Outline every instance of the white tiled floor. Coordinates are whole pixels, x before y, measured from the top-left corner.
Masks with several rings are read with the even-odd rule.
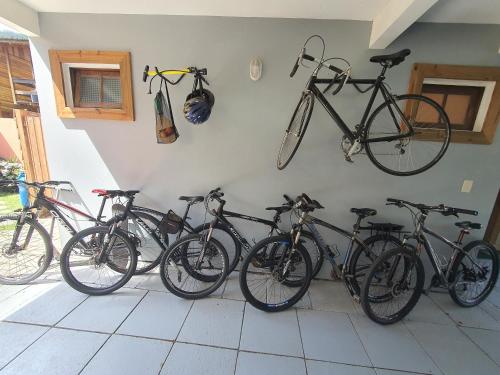
[[[448,295],[435,293],[422,297],[417,307],[404,322],[391,326],[376,325],[364,316],[358,305],[352,301],[341,282],[313,281],[309,292],[296,308],[281,313],[269,314],[256,310],[244,301],[238,286],[238,274],[232,275],[224,286],[211,298],[195,301],[181,300],[165,290],[157,273],[135,277],[120,291],[101,297],[90,297],[71,290],[53,270],[31,286],[0,286],[0,374],[96,374],[241,375],[252,374],[267,375],[404,375],[432,373],[448,375],[473,374],[500,374],[500,293],[497,289],[481,306],[466,309],[456,306]]]

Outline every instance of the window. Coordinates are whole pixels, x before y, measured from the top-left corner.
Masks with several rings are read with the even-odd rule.
[[[78,118],[124,120],[128,121],[134,120],[133,111],[131,80],[130,53],[126,52],[82,51],[60,51],[50,50],[51,65],[58,115],[63,118]]]
[[[450,85],[428,84],[423,83],[421,95],[431,98],[443,107],[449,118],[453,130],[460,130],[473,131],[476,118],[478,114],[481,101],[485,88],[476,86],[460,86]],[[443,127],[436,123],[437,119],[429,118],[429,114],[424,106],[418,113],[416,120],[418,125],[422,125],[422,127],[439,128]],[[438,115],[434,110],[433,114]]]
[[[96,70],[76,68],[70,68],[70,73],[72,76],[72,81],[75,82],[73,93],[75,107],[115,108],[121,108],[122,103],[121,92],[121,86],[119,70]]]
[[[449,117],[452,130],[451,142],[466,143],[492,144],[500,114],[500,67],[485,67],[427,64],[418,63],[413,65],[408,91],[412,94],[421,94],[432,99],[441,105]],[[432,118],[424,105],[419,108],[416,115],[416,126],[424,129],[419,137],[424,140],[431,140],[439,138],[441,125],[436,123],[437,119]],[[404,110],[411,111],[411,107]]]

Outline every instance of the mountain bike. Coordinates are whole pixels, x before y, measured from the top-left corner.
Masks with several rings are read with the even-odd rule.
[[[393,95],[384,82],[387,70],[402,63],[411,52],[407,48],[393,54],[373,56],[369,61],[381,64],[382,70],[376,79],[351,79],[351,67],[347,60],[340,58],[324,58],[325,44],[323,39],[316,34],[307,39],[294,65],[290,77],[294,76],[300,64],[305,60],[317,63],[308,81],[284,135],[279,151],[277,162],[278,169],[283,169],[288,165],[295,154],[307,129],[316,99],[321,103],[333,121],[343,133],[341,145],[346,161],[351,162],[353,156],[365,150],[372,163],[378,168],[387,173],[398,176],[408,176],[418,174],[427,170],[437,163],[444,155],[449,145],[451,129],[448,116],[440,105],[428,97],[410,94],[406,95]],[[338,94],[345,85],[353,85],[360,94],[373,90],[360,121],[352,131],[324,96],[326,92],[332,88],[332,95]],[[316,58],[306,53],[306,46],[312,38],[319,38],[323,46],[321,58]],[[318,78],[318,74],[323,67],[335,73],[334,79]],[[328,63],[331,59],[343,61],[348,67],[343,70]],[[373,104],[380,91],[384,102],[372,111]],[[323,91],[317,86],[322,84],[328,85]],[[370,85],[363,90],[360,85]],[[433,136],[428,132],[432,129]]]
[[[302,243],[302,236],[305,227],[309,230],[323,255],[330,263],[332,267],[331,277],[337,279],[342,279],[354,300],[359,301],[360,288],[359,284],[365,276],[368,267],[385,248],[401,245],[401,240],[389,233],[374,236],[366,242],[359,237],[362,220],[370,216],[376,215],[377,211],[369,208],[352,208],[351,210],[357,217],[352,233],[310,215],[311,211],[324,208],[318,202],[309,198],[305,193],[295,199],[294,210],[299,218],[298,222],[293,227],[290,233],[266,238],[255,245],[243,262],[240,273],[240,288],[247,301],[260,310],[271,312],[282,311],[292,306],[302,298],[308,288],[312,278],[312,268],[309,254]],[[342,265],[338,264],[335,259],[339,254],[338,248],[327,245],[316,227],[321,226],[333,231],[348,239],[349,243]],[[396,227],[391,226],[387,228],[403,229],[400,226]]]
[[[280,229],[281,216],[285,213],[291,211],[294,203],[292,199],[285,194],[283,195],[285,202],[280,206],[266,207],[265,210],[274,212],[272,220],[251,216],[229,211],[225,209],[226,201],[222,198],[224,194],[219,187],[208,194],[205,203],[207,209],[214,217],[212,221],[199,226],[194,229],[195,232],[200,233],[204,231],[211,234],[210,230],[221,229],[230,235],[231,240],[216,237],[224,246],[228,252],[229,260],[229,267],[228,274],[233,271],[241,260],[248,254],[252,247],[247,239],[243,236],[229,219],[234,218],[259,223],[268,227],[268,232],[267,237],[277,234],[284,234],[287,232]],[[309,252],[311,258],[313,270],[313,278],[317,275],[321,268],[324,258],[311,233],[304,231],[303,234],[302,243]],[[218,205],[217,209],[210,210],[207,205],[212,201],[217,201]]]
[[[204,200],[206,211],[214,215],[214,219],[209,223],[203,224],[193,229],[194,234],[183,237],[171,246],[163,256],[160,265],[160,273],[164,284],[168,290],[182,298],[199,298],[215,291],[222,283],[227,275],[233,271],[242,257],[242,248],[247,252],[251,247],[248,240],[244,237],[228,219],[235,218],[259,223],[269,227],[269,236],[275,232],[283,233],[279,227],[280,217],[283,213],[291,210],[291,200],[285,195],[286,203],[281,206],[265,208],[275,212],[273,221],[224,210],[226,201],[222,199],[224,195],[220,187],[209,192]],[[215,267],[209,272],[198,272],[193,265],[193,261],[202,252],[210,253],[211,245],[215,249],[220,246],[224,249],[227,256],[227,268],[223,279],[222,274],[223,267],[222,263],[226,262],[223,258],[219,259],[219,268]],[[210,210],[209,203],[213,201],[217,201],[219,205],[216,210]],[[317,258],[318,272],[322,262],[322,257]],[[182,269],[184,274],[180,277]],[[211,244],[212,239],[216,241]],[[194,250],[187,248],[191,246]],[[217,268],[221,272],[216,272]]]
[[[0,217],[0,244],[1,248],[0,265],[0,284],[24,284],[34,280],[42,275],[48,268],[54,256],[55,249],[51,239],[53,235],[55,220],[72,235],[78,233],[67,216],[62,210],[66,210],[96,225],[103,222],[103,210],[107,199],[103,199],[98,213],[95,218],[80,210],[45,194],[47,189],[73,190],[60,186],[70,186],[71,182],[63,181],[49,181],[41,183],[36,182],[2,181],[1,186],[23,184],[35,190],[36,194],[32,204],[18,213],[14,213]],[[49,232],[40,222],[40,213],[43,209],[52,215],[52,219]]]
[[[430,260],[434,272],[429,289],[433,287],[445,287],[456,304],[465,307],[476,306],[484,300],[494,288],[498,275],[498,255],[496,249],[486,241],[473,241],[463,246],[463,238],[473,229],[481,229],[481,224],[465,221],[454,223],[460,230],[458,238],[454,243],[425,225],[425,221],[432,211],[447,216],[458,216],[458,214],[477,215],[477,211],[446,206],[442,204],[433,206],[409,202],[404,200],[388,198],[387,204],[407,208],[413,217],[415,226],[414,232],[403,240],[403,246],[384,252],[373,264],[365,279],[361,303],[364,311],[371,319],[381,324],[395,323],[405,317],[415,306],[423,290],[425,271],[419,256],[423,248]],[[450,258],[440,257],[430,242],[430,238],[436,239],[453,249]],[[410,246],[408,240],[416,240],[416,246]]]

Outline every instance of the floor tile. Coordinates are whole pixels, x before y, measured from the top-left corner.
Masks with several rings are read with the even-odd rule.
[[[304,295],[294,306],[295,308],[302,309],[312,309],[312,304],[309,292],[308,290]]]
[[[359,315],[351,315],[352,322],[361,339],[374,367],[428,373],[439,374],[440,372],[431,359],[420,346],[417,341],[406,327],[401,323],[383,326],[373,322],[365,316]]]
[[[233,272],[228,278],[226,284],[222,297],[224,298],[237,300],[244,301],[245,299],[241,291],[239,284],[239,273],[235,272]]]
[[[417,304],[406,318],[406,320],[439,324],[455,325],[455,323],[448,315],[444,313],[434,301],[427,296],[421,295],[419,300]]]
[[[466,308],[459,306],[453,302],[451,298],[448,294],[436,293],[432,293],[430,296],[434,302],[435,302],[459,325],[468,327],[500,330],[500,322],[496,320],[490,315],[478,306],[469,308]]]
[[[240,333],[243,314],[244,302],[239,301],[207,298],[202,300],[195,301],[178,338],[179,341],[202,344],[233,348],[237,348],[239,344]]]
[[[296,313],[296,309],[291,309],[275,314],[268,313],[258,310],[247,304],[245,310],[242,333],[241,338],[240,349],[258,352],[296,356],[303,356],[303,353]]]
[[[236,361],[237,351],[232,350],[198,345],[179,343],[175,343],[166,361],[160,374],[163,375],[192,375],[196,374],[213,375],[233,375]]]
[[[139,374],[144,375],[156,375],[160,371],[161,367],[167,356],[172,344],[168,342],[152,339],[139,338],[127,336],[113,335],[85,368],[81,375],[119,374],[122,375],[135,375]]]
[[[147,292],[148,291],[126,288],[123,288],[111,294],[103,296],[91,296],[81,304],[60,322],[56,326],[92,331],[110,333],[114,332]]]
[[[500,291],[499,287],[498,287],[494,289],[488,297],[487,300],[498,308],[500,308]],[[500,281],[500,278],[499,279]]]
[[[168,293],[150,291],[144,298],[119,328],[117,332],[120,333],[146,337],[173,340],[176,338],[192,304],[192,301],[184,300]]]
[[[305,363],[303,359],[271,355],[253,353],[243,352],[239,352],[237,362],[235,375],[253,375],[257,374],[262,375],[306,375]]]
[[[0,337],[2,343],[0,353],[0,369],[13,359],[49,329],[48,327],[44,327],[31,325],[4,322],[0,322]]]
[[[375,370],[371,368],[358,366],[341,364],[335,363],[323,362],[311,360],[306,361],[308,375],[376,375]]]
[[[408,372],[394,370],[382,369],[377,369],[377,368],[375,369],[376,375],[419,375],[421,374]]]
[[[312,308],[315,310],[330,311],[352,313],[356,312],[353,301],[342,282],[327,281],[319,280],[313,280],[309,289],[309,292],[312,304]]]
[[[500,308],[498,307],[497,307],[487,300],[482,302],[479,306],[480,308],[486,312],[497,321],[500,321]]]
[[[68,375],[77,374],[98,350],[109,336],[107,335],[95,333],[53,328],[2,370],[2,375],[37,374],[43,375],[47,374],[54,375]]]
[[[495,363],[491,360],[464,334],[457,327],[415,322],[406,322],[405,324],[431,357],[439,368],[447,375],[467,375],[474,374],[489,375],[498,374],[499,370]]]
[[[470,328],[466,327],[461,327],[462,331],[486,353],[496,364],[500,366],[500,333],[496,331],[479,329]]]
[[[371,366],[369,359],[355,331],[347,314],[331,312],[308,310],[297,310],[305,355],[306,358],[323,360],[342,363]]]
[[[65,283],[48,284],[43,284],[33,285],[10,298],[1,305],[0,310],[0,317],[4,317],[5,320],[20,322],[51,325],[55,324],[88,297],[87,295],[77,292]]]
[[[163,292],[168,292],[162,281],[159,273],[149,273],[147,274],[142,276],[138,282],[135,286],[135,288],[137,288],[156,291]]]
[[[0,302],[1,302],[16,294],[24,289],[28,287],[28,285],[0,285]]]

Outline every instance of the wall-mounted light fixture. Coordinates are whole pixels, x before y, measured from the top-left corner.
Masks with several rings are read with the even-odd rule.
[[[255,58],[251,60],[250,65],[250,77],[253,81],[257,81],[261,78],[262,72],[262,62],[259,58]]]

